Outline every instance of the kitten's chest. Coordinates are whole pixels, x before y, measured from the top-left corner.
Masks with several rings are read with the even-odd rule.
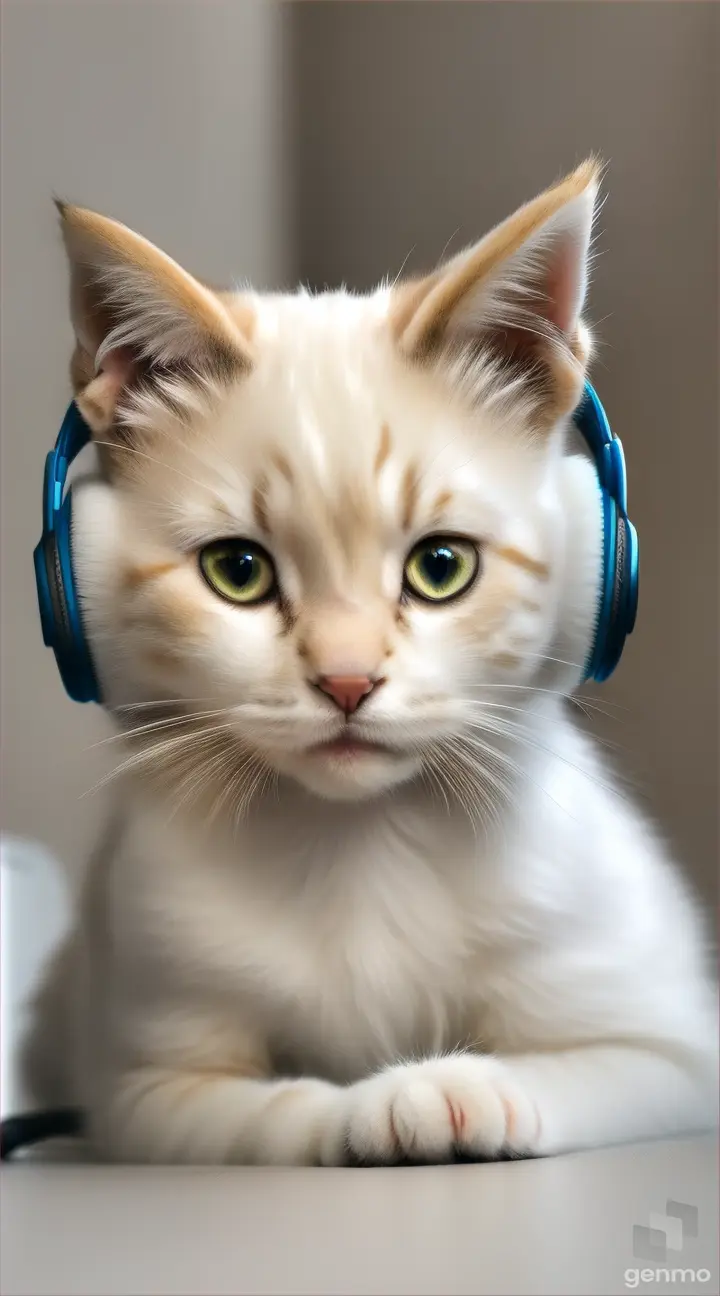
[[[447,895],[411,893],[398,886],[393,894],[374,894],[371,886],[365,891],[358,888],[342,902],[336,897],[310,917],[292,924],[283,957],[276,962],[276,1025],[272,1044],[282,1065],[301,1074],[308,1070],[338,1080],[353,1078],[380,1064],[419,1052],[435,1051],[448,1046],[460,1027],[464,1011],[465,967],[468,958],[466,929],[461,912]]]
[[[442,1049],[457,1044],[468,1030],[469,965],[477,951],[477,934],[462,861],[456,856],[462,845],[445,842],[445,859],[439,857],[440,845],[417,832],[405,835],[387,833],[313,843],[312,851],[302,851],[296,843],[294,857],[267,859],[258,870],[255,859],[234,870],[222,869],[184,919],[193,923],[197,955],[206,984],[250,1013],[269,1041],[279,1069],[350,1079],[399,1056]]]

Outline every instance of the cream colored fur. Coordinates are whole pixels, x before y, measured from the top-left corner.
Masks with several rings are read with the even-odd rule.
[[[100,351],[103,373],[79,397],[105,451],[103,477],[75,493],[75,563],[90,642],[123,750],[109,829],[91,862],[78,928],[49,974],[28,1056],[41,1098],[84,1105],[100,1155],[136,1161],[326,1163],[545,1153],[708,1126],[717,1108],[717,1013],[698,914],[676,867],[573,720],[565,698],[580,680],[596,613],[601,527],[594,470],[566,452],[566,424],[581,387],[588,340],[580,321],[597,174],[589,164],[430,279],[366,296],[215,297],[153,251],[113,223],[65,208],[81,348]],[[430,533],[470,536],[482,551],[479,581],[446,606],[400,601],[403,563],[414,542]],[[260,541],[275,559],[283,601],[245,610],[219,599],[199,575],[197,549],[228,534]],[[309,749],[349,729],[313,680],[337,674],[385,677],[349,723],[350,732],[387,748],[334,755]]]

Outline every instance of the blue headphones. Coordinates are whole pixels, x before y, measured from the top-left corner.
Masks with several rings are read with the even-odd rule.
[[[70,465],[92,436],[74,401],[67,410],[55,446],[46,459],[43,489],[43,528],[41,538],[34,552],[34,563],[38,600],[44,644],[53,649],[65,690],[73,701],[100,702],[100,694],[96,673],[85,636],[73,569],[71,528],[72,508],[72,490],[64,491]]]
[[[81,702],[101,702],[97,677],[85,635],[72,564],[72,489],[64,491],[69,467],[92,436],[74,401],[67,411],[54,449],[47,455],[43,491],[43,532],[33,556],[44,645],[53,649],[64,687],[71,699]],[[582,402],[573,417],[592,454],[600,486],[603,533],[603,565],[594,638],[583,677],[601,682],[611,675],[620,659],[626,637],[634,630],[638,598],[638,537],[627,515],[627,494],[625,462],[620,440],[613,435],[603,408],[592,386],[587,382]]]
[[[587,443],[596,467],[601,498],[603,535],[603,557],[598,609],[593,642],[584,668],[584,679],[603,682],[613,673],[621,657],[626,638],[633,631],[637,613],[639,586],[639,544],[636,530],[627,514],[627,474],[621,440],[613,434],[603,407],[593,387],[586,381],[583,398],[574,415],[574,422]]]

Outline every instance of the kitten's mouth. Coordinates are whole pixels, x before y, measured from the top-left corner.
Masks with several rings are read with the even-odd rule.
[[[341,735],[333,739],[314,745],[308,749],[308,755],[331,756],[351,759],[360,757],[364,755],[393,754],[392,749],[385,744],[364,739],[350,735]]]
[[[307,788],[325,799],[336,800],[356,800],[383,794],[392,786],[414,776],[418,768],[418,760],[395,746],[369,737],[349,726],[324,741],[310,744],[285,763],[288,772]]]

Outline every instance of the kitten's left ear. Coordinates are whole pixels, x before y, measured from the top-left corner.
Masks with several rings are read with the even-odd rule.
[[[70,265],[71,313],[77,343],[71,367],[77,403],[93,432],[104,433],[111,429],[120,400],[140,377],[150,389],[167,373],[180,375],[187,386],[209,377],[228,382],[247,371],[253,362],[246,329],[230,314],[219,295],[189,273],[160,249],[121,223],[85,209],[57,201],[62,231]]]
[[[587,285],[588,256],[601,167],[592,158],[556,185],[523,207],[474,246],[460,253],[432,275],[394,290],[390,318],[399,346],[409,358],[421,362],[466,354],[469,363],[484,358],[497,360],[504,379],[516,379],[525,397],[532,396],[535,422],[548,425],[573,408],[580,397],[589,351],[589,335],[580,318]]]

